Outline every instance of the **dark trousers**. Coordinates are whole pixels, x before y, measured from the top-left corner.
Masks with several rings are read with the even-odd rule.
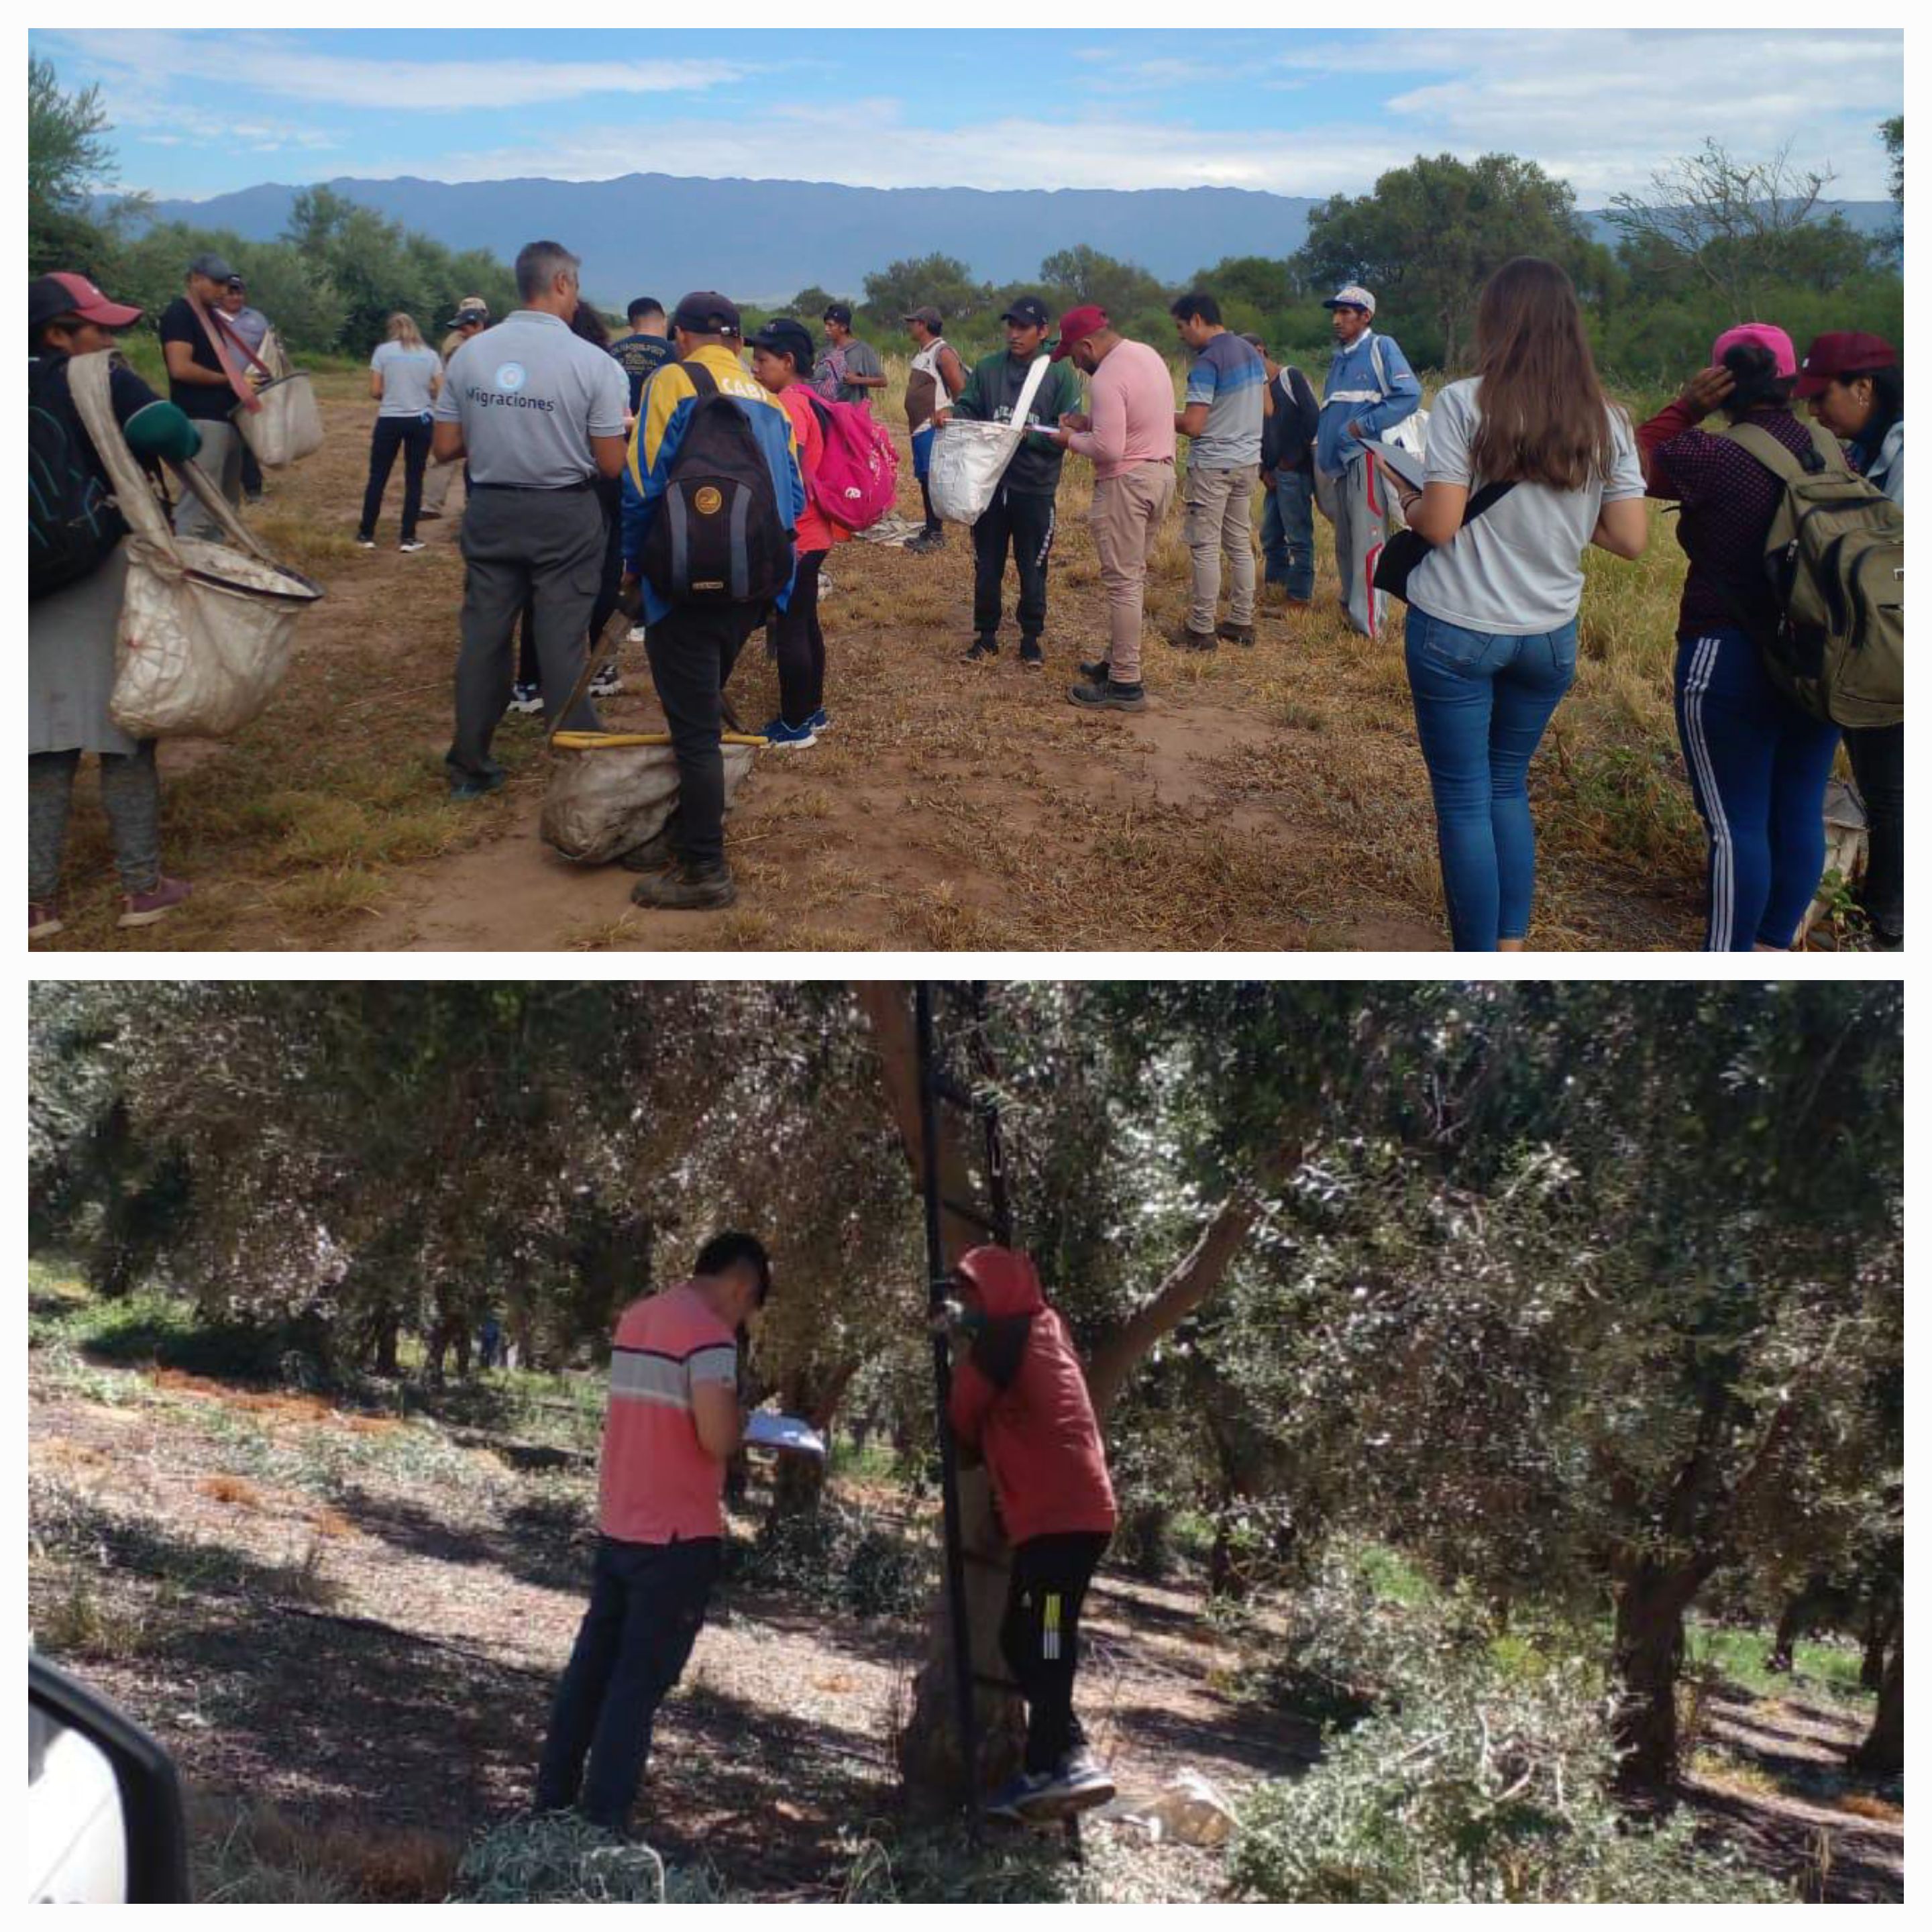
[[[754,605],[682,605],[647,629],[646,646],[652,677],[665,716],[679,770],[680,800],[669,828],[673,844],[686,869],[694,871],[721,865],[724,860],[723,826],[724,794],[722,743],[723,692],[743,645],[766,614]]]
[[[1046,625],[1047,566],[1054,530],[1054,498],[1052,495],[1016,494],[1001,486],[991,505],[972,527],[975,556],[974,630],[982,638],[996,635],[1000,623],[1002,586],[1009,547],[1012,551],[1020,584],[1016,615],[1022,640],[1037,640]]]
[[[406,542],[414,537],[421,506],[424,477],[432,441],[432,424],[419,416],[376,418],[372,436],[369,472],[364,498],[359,532],[363,538],[374,536],[386,487],[398,450],[403,454],[405,466],[405,489],[400,536]]]
[[[822,550],[800,554],[787,610],[776,615],[772,622],[772,641],[780,686],[780,716],[788,725],[806,724],[822,705],[826,657],[825,643],[818,611],[818,572],[826,553]]]
[[[244,437],[241,470],[242,487],[245,497],[250,502],[259,499],[263,493],[264,479],[260,463],[251,447],[248,446]]]
[[[918,479],[922,494],[924,511],[924,533],[929,535],[943,534],[944,524],[938,516],[932,502],[928,478],[922,475]]]
[[[1008,1599],[1000,1634],[1001,1652],[1028,1703],[1028,1721],[1024,1768],[1029,1773],[1052,1772],[1070,1752],[1084,1748],[1084,1733],[1072,1707],[1078,1657],[1079,1616],[1090,1582],[1110,1539],[1105,1533],[1068,1533],[1043,1536],[1019,1544],[1014,1550]]]
[[[1869,842],[1862,902],[1876,933],[1891,941],[1903,938],[1903,723],[1890,727],[1847,730],[1845,741],[1855,777],[1866,808]]]
[[[545,718],[553,721],[566,703],[582,668],[588,616],[596,598],[605,537],[596,500],[588,490],[512,491],[478,487],[468,496],[460,538],[466,568],[460,651],[455,675],[456,732],[446,762],[458,776],[480,778],[494,770],[489,747],[510,697],[515,626],[526,600],[533,600]],[[596,730],[599,724],[594,707],[584,698],[563,719],[567,729]]]
[[[556,1697],[536,1783],[536,1806],[540,1812],[576,1807],[586,1820],[614,1832],[624,1831],[648,1760],[656,1714],[688,1663],[720,1565],[722,1543],[715,1537],[654,1545],[600,1538],[595,1561],[591,1599]]]
[[[588,645],[593,649],[619,603],[622,576],[621,482],[620,479],[599,479],[595,488],[605,520],[605,549],[598,594],[592,608],[588,630]],[[526,600],[521,619],[517,682],[534,688],[541,682],[536,647],[533,602]]]

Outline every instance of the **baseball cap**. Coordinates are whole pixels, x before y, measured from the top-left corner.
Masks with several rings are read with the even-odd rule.
[[[486,301],[480,296],[469,296],[463,298],[458,304],[454,314],[444,326],[449,327],[458,327],[471,320],[479,319],[487,321],[490,313]]]
[[[1044,329],[1048,326],[1050,317],[1044,302],[1037,296],[1027,296],[1016,300],[1000,318],[1003,321],[1016,321],[1024,325]]]
[[[211,251],[198,254],[188,263],[188,274],[202,276],[224,284],[234,278],[236,272],[225,258],[218,254]]]
[[[1372,316],[1377,307],[1374,294],[1360,286],[1351,284],[1340,289],[1334,296],[1325,300],[1322,305],[1325,308],[1331,310],[1343,306],[1358,308]]]
[[[900,318],[904,322],[919,322],[930,329],[937,332],[943,325],[943,317],[938,308],[924,304]]]
[[[247,284],[246,278],[238,272],[230,274],[226,279],[226,286],[232,288],[245,290]]]
[[[1754,322],[1737,326],[1720,334],[1714,344],[1710,359],[1713,367],[1721,364],[1727,351],[1738,346],[1756,346],[1768,350],[1774,357],[1776,376],[1781,378],[1797,374],[1796,353],[1788,333],[1774,325]]]
[[[139,308],[112,303],[92,280],[76,273],[61,272],[40,277],[29,281],[29,328],[34,331],[62,316],[73,314],[112,329],[126,327],[138,320],[142,312]]]
[[[836,322],[844,327],[850,328],[853,320],[853,311],[848,305],[841,303],[829,304],[824,312],[822,320],[829,322]]]
[[[1822,394],[1833,380],[1897,367],[1899,361],[1894,347],[1882,338],[1863,332],[1830,332],[1814,338],[1799,368],[1796,394],[1802,398]]]
[[[800,373],[808,373],[814,357],[814,345],[810,332],[801,321],[788,316],[770,319],[747,339],[747,346],[791,356]]]
[[[1106,310],[1096,304],[1085,304],[1068,311],[1060,319],[1058,328],[1058,342],[1050,358],[1056,362],[1069,356],[1076,344],[1109,325]]]
[[[742,327],[740,313],[735,304],[718,292],[700,290],[686,294],[679,302],[671,319],[671,326],[694,333],[737,336]]]

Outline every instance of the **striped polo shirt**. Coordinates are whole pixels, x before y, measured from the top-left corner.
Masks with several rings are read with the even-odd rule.
[[[736,1386],[737,1353],[734,1335],[688,1282],[632,1304],[620,1316],[614,1341],[600,1474],[599,1526],[603,1534],[625,1541],[652,1544],[722,1536],[724,1464],[706,1454],[699,1442],[692,1411],[692,1390],[701,1383]]]

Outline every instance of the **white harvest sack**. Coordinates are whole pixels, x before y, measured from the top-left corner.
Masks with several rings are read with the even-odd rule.
[[[668,742],[638,742],[636,736],[568,732],[552,738],[553,755],[541,821],[541,836],[566,859],[586,864],[608,862],[646,842],[662,830],[678,800],[679,776],[674,752]],[[755,752],[749,742],[726,741],[722,748],[726,808],[751,770]]]
[[[113,721],[135,737],[230,735],[253,720],[266,706],[287,668],[296,618],[324,594],[314,580],[278,562],[244,526],[198,467],[190,463],[176,472],[225,527],[234,544],[176,536],[122,436],[109,402],[109,351],[71,358],[69,386],[80,415],[113,484],[116,504],[129,526],[128,578],[118,632],[118,670],[110,709]]]
[[[1048,366],[1048,357],[1041,355],[1030,369],[1014,410],[1014,422],[1005,424],[953,418],[935,432],[927,480],[935,513],[945,520],[970,526],[990,506],[1003,474],[1025,434],[1024,421]]]
[[[302,372],[294,372],[267,382],[256,394],[260,408],[253,411],[238,404],[232,418],[260,464],[266,470],[290,466],[321,448],[324,433],[310,376]]]

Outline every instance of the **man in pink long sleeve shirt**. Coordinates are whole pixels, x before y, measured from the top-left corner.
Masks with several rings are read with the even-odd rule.
[[[1110,641],[1106,657],[1080,666],[1084,681],[1070,688],[1070,701],[1082,707],[1139,711],[1146,706],[1140,659],[1144,586],[1148,559],[1175,491],[1175,407],[1172,379],[1164,358],[1150,346],[1120,337],[1100,308],[1087,304],[1062,316],[1054,360],[1070,356],[1090,382],[1090,415],[1065,415],[1054,439],[1064,447],[1095,462],[1096,481],[1089,520],[1108,599]]]

